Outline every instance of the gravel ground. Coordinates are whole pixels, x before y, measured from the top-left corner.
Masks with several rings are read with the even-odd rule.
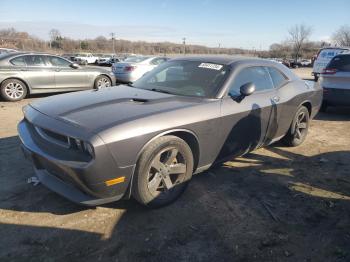
[[[26,179],[34,175],[30,165],[25,161],[20,151],[16,125],[22,116],[21,107],[36,98],[31,98],[17,103],[0,103],[0,261],[208,261],[350,261],[350,109],[330,109],[328,113],[319,114],[312,122],[309,134],[304,144],[296,148],[286,148],[279,144],[255,151],[243,157],[235,159],[207,172],[195,176],[185,194],[171,206],[154,210],[147,210],[132,200],[119,202],[95,208],[85,208],[73,204],[40,185],[35,186],[27,184]]]

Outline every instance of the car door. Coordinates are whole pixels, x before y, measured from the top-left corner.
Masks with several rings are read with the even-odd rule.
[[[270,122],[269,127],[267,133],[267,137],[266,144],[269,144],[279,139],[286,133],[290,126],[292,119],[294,116],[295,105],[293,103],[289,103],[295,94],[293,91],[294,87],[292,83],[290,83],[288,77],[275,67],[271,66],[268,66],[267,69],[268,70],[276,91],[273,100],[273,104],[271,112]]]
[[[236,156],[241,155],[258,147],[264,144],[266,140],[267,131],[269,126],[272,109],[274,104],[275,90],[267,68],[260,66],[244,67],[236,73],[230,85],[227,96],[222,99],[221,111],[222,115],[222,125],[220,128],[226,137],[226,139],[218,158],[224,159],[228,156]],[[244,97],[240,97],[240,86],[250,82],[254,83],[256,90],[252,95]]]
[[[79,90],[83,89],[92,88],[91,84],[89,84],[88,77],[89,73],[81,67],[77,68],[73,68],[71,62],[67,60],[60,57],[54,56],[47,56],[46,58],[51,67],[54,71],[56,88],[62,90]]]
[[[26,66],[21,68],[21,72],[23,76],[25,81],[29,84],[32,89],[37,89],[36,92],[44,92],[49,91],[55,88],[54,71],[46,63],[43,55],[24,55],[23,58],[25,62]],[[16,59],[22,59],[21,57],[17,57],[10,61],[14,64]]]

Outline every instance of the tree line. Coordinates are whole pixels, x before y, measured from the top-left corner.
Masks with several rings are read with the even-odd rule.
[[[101,36],[91,39],[77,40],[62,36],[58,29],[53,29],[49,31],[50,41],[44,41],[25,32],[20,32],[12,28],[0,30],[0,47],[12,48],[22,50],[48,52],[63,53],[94,52],[92,53],[123,53],[148,54],[154,55],[155,54],[195,54],[248,54],[253,51],[239,48],[215,48],[203,46],[202,45],[180,44],[168,42],[158,42],[154,43],[143,41],[133,41],[118,39],[109,39],[103,36]]]
[[[165,42],[158,42],[154,43],[142,41],[131,41],[100,36],[93,39],[88,39],[78,40],[62,36],[59,30],[53,29],[49,31],[50,41],[45,41],[27,33],[18,31],[13,28],[0,30],[0,47],[12,48],[22,50],[48,52],[60,54],[65,53],[91,52],[96,53],[129,53],[155,55],[188,54],[223,54],[236,55],[236,54],[245,55],[278,58],[291,58],[295,59],[302,58],[310,58],[316,54],[319,48],[332,45],[329,42],[311,41],[309,39],[313,31],[311,27],[302,24],[291,27],[288,31],[288,38],[281,42],[272,44],[269,49],[265,51],[239,48],[216,48],[199,45]],[[350,46],[350,26],[344,25],[334,32],[331,40],[333,45],[338,46]]]

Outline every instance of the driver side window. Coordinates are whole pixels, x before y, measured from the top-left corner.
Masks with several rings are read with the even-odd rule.
[[[153,77],[148,80],[149,83],[158,83],[168,81],[166,82],[173,81],[181,81],[186,80],[185,77],[183,70],[183,67],[179,66],[172,66],[174,67],[169,67],[159,72]]]
[[[71,63],[68,61],[64,59],[58,57],[52,56],[47,56],[47,58],[50,64],[54,67],[69,67]]]
[[[258,93],[258,91],[271,90],[274,88],[271,78],[268,71],[266,67],[258,66],[253,66],[255,67],[250,67],[242,69],[236,76],[229,90],[229,94],[232,96],[239,96],[240,94],[240,87],[245,84],[251,82],[255,85],[255,89]]]

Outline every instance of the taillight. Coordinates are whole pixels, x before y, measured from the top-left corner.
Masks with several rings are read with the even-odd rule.
[[[126,66],[124,69],[124,71],[129,72],[134,71],[136,68],[136,66]]]
[[[324,70],[323,68],[322,74],[335,74],[337,71],[337,69],[331,68],[325,68]]]

